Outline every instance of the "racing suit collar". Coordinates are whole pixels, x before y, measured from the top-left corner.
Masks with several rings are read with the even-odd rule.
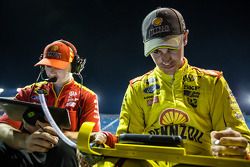
[[[74,79],[73,78],[68,81],[69,82],[64,83],[60,89],[62,90],[63,89],[66,87],[69,87],[74,84]],[[54,87],[56,86],[52,83],[50,83],[50,87],[56,88]]]
[[[184,63],[182,67],[176,71],[174,75],[173,76],[165,73],[157,66],[155,68],[156,73],[160,76],[162,76],[162,78],[165,78],[167,80],[173,80],[173,78],[176,79],[182,78],[181,76],[185,75],[187,71],[188,64],[188,60],[184,57]]]

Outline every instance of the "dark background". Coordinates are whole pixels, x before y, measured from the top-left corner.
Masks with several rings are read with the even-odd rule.
[[[86,69],[82,72],[84,79],[84,84],[99,95],[100,113],[119,113],[123,96],[128,84],[129,80],[141,75],[155,67],[151,58],[145,58],[143,54],[143,46],[141,34],[141,24],[144,17],[151,11],[160,6],[165,6],[174,8],[178,10],[183,14],[187,27],[190,31],[188,44],[185,50],[185,55],[188,59],[190,64],[196,66],[209,69],[215,69],[223,72],[244,113],[250,114],[250,76],[249,57],[250,49],[249,45],[250,29],[249,17],[250,6],[247,0],[228,1],[210,0],[130,0],[123,1],[119,0],[36,0],[26,0],[22,1],[14,0],[6,0],[0,2],[0,39],[1,43],[0,48],[0,66],[1,70],[0,75],[0,86],[6,90],[0,96],[13,96],[17,87],[22,87],[28,84],[35,82],[39,72],[39,68],[33,66],[37,61],[45,46],[54,40],[63,39],[67,40],[75,44],[79,55],[87,59]]]

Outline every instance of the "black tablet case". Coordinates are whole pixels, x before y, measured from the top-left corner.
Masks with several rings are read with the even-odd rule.
[[[20,121],[23,119],[23,114],[28,111],[32,111],[37,112],[45,117],[44,113],[43,112],[41,104],[39,104],[27,102],[16,100],[11,99],[3,97],[0,97],[0,107],[4,112],[8,114],[10,118],[16,118],[13,120]],[[49,110],[51,115],[58,126],[62,128],[69,129],[71,124],[70,123],[70,119],[68,111],[66,109],[53,107],[48,107]]]

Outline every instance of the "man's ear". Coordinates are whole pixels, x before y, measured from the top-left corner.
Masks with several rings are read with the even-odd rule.
[[[188,38],[189,30],[185,30],[183,39],[184,45],[185,46],[186,46],[188,42]]]

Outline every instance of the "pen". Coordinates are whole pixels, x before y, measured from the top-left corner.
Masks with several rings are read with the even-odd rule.
[[[39,128],[43,131],[44,131],[46,130],[42,127],[44,126],[42,126],[38,123]]]

